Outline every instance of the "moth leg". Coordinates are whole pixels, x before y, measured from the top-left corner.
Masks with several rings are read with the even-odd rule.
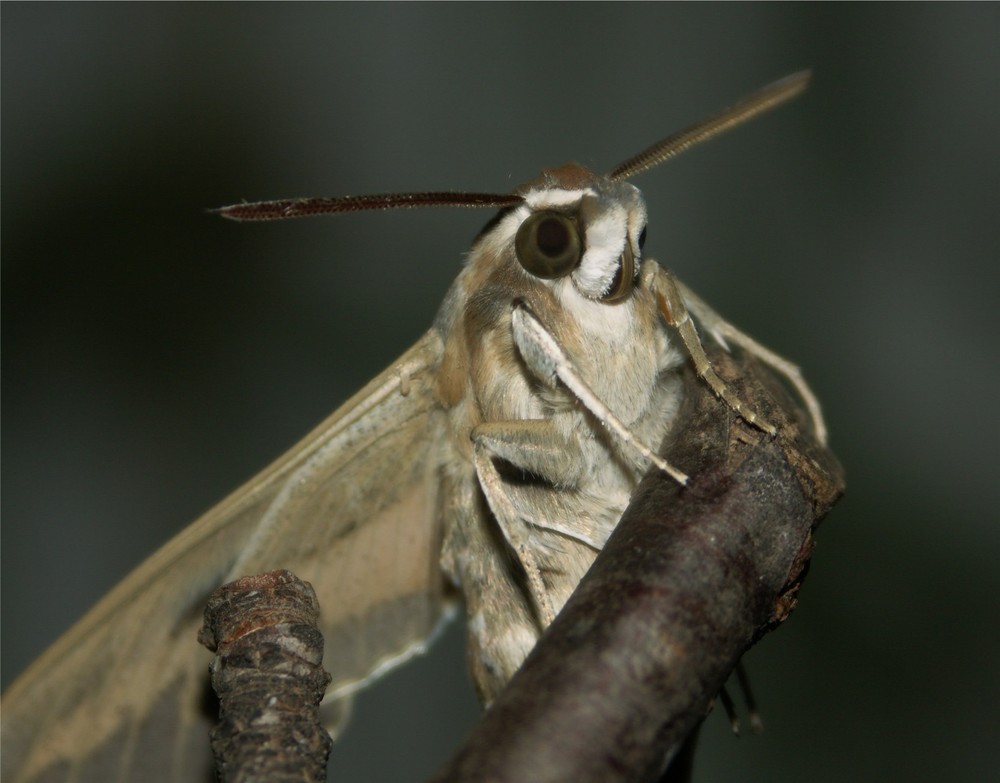
[[[806,382],[798,366],[764,346],[720,316],[706,303],[679,280],[674,280],[674,284],[691,311],[722,346],[728,350],[727,339],[738,345],[752,355],[771,367],[786,378],[805,405],[810,415],[817,440],[825,446],[827,439],[827,428],[818,399]]]
[[[495,469],[499,458],[515,475],[502,476],[506,496],[512,500],[512,504],[522,508],[519,519],[529,526],[553,532],[582,544],[598,552],[602,549],[607,535],[584,510],[568,516],[560,514],[534,516],[529,519],[524,514],[525,502],[519,502],[518,498],[552,488],[559,490],[572,490],[577,487],[584,463],[578,441],[573,435],[568,438],[559,431],[551,420],[531,419],[484,423],[474,428],[471,435],[475,448],[486,453],[492,460]],[[527,506],[534,507],[529,498]],[[568,522],[559,522],[566,517]],[[504,473],[502,468],[496,472]]]
[[[551,421],[542,419],[529,419],[498,422],[489,422],[478,425],[472,430],[471,437],[476,447],[487,451],[494,456],[529,474],[533,475],[558,488],[575,487],[581,472],[581,462],[579,458],[579,448],[574,439],[569,441],[559,433]]]
[[[624,444],[682,484],[687,484],[688,476],[658,456],[655,451],[637,439],[624,423],[610,410],[583,379],[554,337],[524,305],[518,305],[513,310],[512,323],[515,342],[529,369],[542,381],[554,387],[556,379],[561,382],[588,411],[592,414],[615,436]]]
[[[509,498],[503,481],[488,450],[478,445],[474,450],[474,461],[477,474],[490,508],[505,538],[518,558],[524,570],[542,628],[546,627],[554,620],[555,613],[542,577],[540,567],[531,546],[529,530]]]
[[[696,372],[707,383],[714,393],[747,422],[773,436],[777,431],[773,425],[763,419],[739,399],[718,375],[713,368],[705,352],[677,284],[672,275],[661,267],[656,266],[652,283],[658,306],[662,315],[668,324],[676,329],[694,364]]]

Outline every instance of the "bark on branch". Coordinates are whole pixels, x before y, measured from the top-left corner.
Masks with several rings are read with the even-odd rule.
[[[210,733],[218,778],[223,783],[282,783],[324,781],[332,741],[319,720],[318,706],[331,677],[322,668],[323,638],[316,625],[320,610],[313,588],[288,571],[276,571],[240,579],[215,590],[208,602],[199,641],[217,654],[211,665],[212,686],[220,701],[220,720]]]

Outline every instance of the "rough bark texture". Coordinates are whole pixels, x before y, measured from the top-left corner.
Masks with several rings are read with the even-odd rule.
[[[754,641],[789,617],[813,550],[813,529],[844,491],[841,466],[796,417],[801,409],[769,375],[752,364],[720,354],[712,357],[720,374],[747,401],[780,428],[776,439],[750,427],[691,378],[684,426],[665,447],[666,458],[692,476],[687,488],[652,472],[639,486],[626,514],[589,572],[521,669],[444,769],[432,779],[436,782],[573,781],[577,783],[655,780],[662,774],[665,760],[699,725],[735,665]]]
[[[219,778],[224,783],[280,783],[287,781],[326,781],[326,764],[332,742],[319,720],[318,706],[331,677],[322,669],[323,639],[316,625],[320,610],[312,587],[287,571],[277,571],[242,579],[219,588],[209,599],[199,641],[217,654],[211,665],[212,685],[220,701],[220,720],[210,735]]]

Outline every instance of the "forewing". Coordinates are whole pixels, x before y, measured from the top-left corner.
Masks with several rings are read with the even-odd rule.
[[[319,597],[326,647],[325,666],[333,676],[332,691],[345,693],[424,642],[440,622],[445,608],[444,583],[439,567],[440,525],[437,508],[440,413],[434,403],[434,385],[442,342],[434,330],[270,467],[217,505],[149,558],[62,637],[7,690],[2,705],[3,780],[197,781],[211,779],[205,703],[209,653],[196,642],[205,600],[217,586],[241,576],[286,567],[313,584]]]

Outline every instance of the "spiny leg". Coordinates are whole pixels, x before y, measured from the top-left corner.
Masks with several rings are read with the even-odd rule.
[[[784,376],[795,390],[806,407],[810,415],[817,440],[824,446],[827,442],[828,432],[818,399],[806,382],[798,366],[764,346],[720,316],[706,303],[679,280],[674,280],[675,286],[691,311],[723,347],[727,347],[726,340],[730,340]]]
[[[658,456],[653,449],[640,441],[616,415],[612,412],[583,379],[554,337],[525,306],[519,305],[513,310],[512,319],[515,341],[522,356],[530,369],[540,380],[551,385],[557,378],[588,411],[592,414],[623,444],[682,484],[687,484],[687,475]]]
[[[485,422],[474,427],[471,436],[475,445],[486,450],[495,457],[501,459],[557,488],[575,487],[582,471],[580,449],[575,437],[568,439],[561,434],[550,419],[523,419],[497,422]]]
[[[518,519],[530,527],[553,532],[600,552],[608,533],[599,529],[592,518],[581,508],[569,513],[557,509],[558,497],[572,495],[578,484],[583,468],[583,458],[577,438],[571,434],[569,440],[550,419],[529,419],[482,423],[474,428],[471,435],[475,447],[523,472],[530,480],[523,485],[504,483],[503,490],[511,505],[522,509]],[[534,513],[525,514],[523,509],[532,509]]]
[[[505,538],[518,558],[525,572],[529,588],[536,605],[539,621],[543,629],[551,623],[555,614],[541,575],[541,570],[531,548],[528,528],[507,496],[503,481],[493,462],[493,458],[486,447],[476,444],[474,450],[474,461],[478,477],[489,506]]]
[[[657,265],[653,282],[656,299],[660,311],[667,323],[676,329],[694,364],[696,372],[707,383],[714,393],[747,422],[773,436],[777,431],[775,426],[763,419],[753,410],[743,403],[740,399],[717,374],[704,350],[682,296],[672,275]]]

